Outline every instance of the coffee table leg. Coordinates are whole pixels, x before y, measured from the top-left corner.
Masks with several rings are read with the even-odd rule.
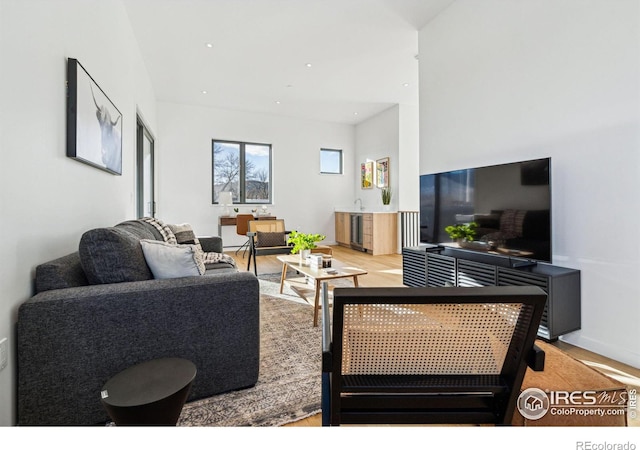
[[[313,326],[316,327],[318,326],[318,312],[320,307],[319,303],[320,291],[320,280],[316,279],[315,282],[314,304],[314,315]]]
[[[354,287],[359,287],[358,280],[358,279],[357,275],[354,275],[353,278]]]
[[[284,282],[286,277],[287,267],[288,267],[286,263],[283,263],[282,273],[281,276],[280,291],[281,295],[283,292]]]

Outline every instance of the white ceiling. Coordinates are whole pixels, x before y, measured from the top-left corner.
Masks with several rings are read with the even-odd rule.
[[[308,119],[351,124],[358,123],[396,104],[418,104],[418,30],[456,0],[123,0],[135,33],[158,100],[163,101],[299,117]]]

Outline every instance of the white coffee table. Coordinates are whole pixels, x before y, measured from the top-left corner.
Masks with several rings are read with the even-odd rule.
[[[299,255],[283,255],[276,258],[283,263],[280,288],[280,293],[283,292],[287,271],[289,267],[306,276],[314,280],[313,288],[302,282],[290,281],[290,286],[293,291],[297,293],[300,297],[309,302],[313,302],[314,308],[314,314],[313,327],[318,326],[318,312],[320,308],[319,299],[321,282],[343,278],[352,278],[354,287],[358,287],[358,276],[367,274],[366,270],[346,265],[332,258],[332,267],[328,268],[321,268],[311,267],[307,264],[300,264],[300,259]],[[313,295],[313,300],[310,299],[311,295]]]

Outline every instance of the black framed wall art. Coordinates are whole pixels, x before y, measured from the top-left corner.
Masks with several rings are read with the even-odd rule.
[[[123,117],[118,109],[80,63],[76,59],[68,58],[67,65],[67,156],[95,167],[120,176],[122,172],[122,129]]]

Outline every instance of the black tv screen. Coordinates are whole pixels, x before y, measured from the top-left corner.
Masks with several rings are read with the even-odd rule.
[[[546,158],[498,165],[463,169],[440,173],[420,175],[420,239],[422,243],[447,245],[461,247],[474,251],[488,252],[538,261],[551,262],[551,158]],[[475,236],[472,242],[454,243],[445,230],[448,225],[467,224],[476,223]]]

